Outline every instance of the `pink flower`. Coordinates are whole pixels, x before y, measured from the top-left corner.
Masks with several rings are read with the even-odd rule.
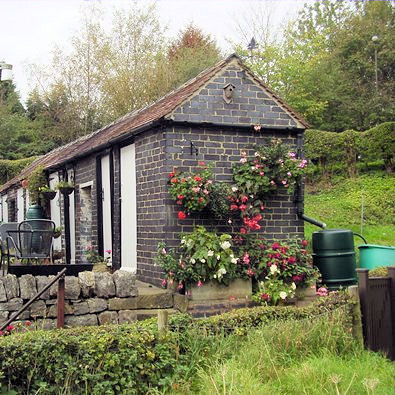
[[[238,210],[238,206],[235,204],[231,204],[230,209],[231,211]]]
[[[104,252],[108,254],[111,254],[112,252],[112,250],[110,249],[106,249]]]
[[[275,181],[273,180],[271,180],[270,183],[271,185],[275,185]]]
[[[197,288],[198,286],[199,288],[203,286],[203,282],[199,280],[197,284]]]
[[[266,293],[262,293],[260,296],[261,299],[266,301],[270,300],[270,296]]]
[[[183,289],[183,285],[182,282],[179,282],[178,287],[177,286],[178,290],[179,290]]]
[[[274,242],[271,247],[272,247],[272,251],[273,249],[274,251],[280,248],[281,247],[279,243],[278,242]]]
[[[244,264],[248,265],[250,263],[249,254],[247,253],[245,253],[243,257],[243,260]]]
[[[243,226],[240,230],[241,235],[242,234],[246,234],[247,232],[245,228]]]
[[[259,125],[254,125],[254,130],[257,132],[261,130],[261,126]]]
[[[6,329],[8,332],[11,332],[14,328],[15,327],[11,324],[7,326]]]
[[[167,253],[166,249],[164,248],[163,247],[161,251],[162,253],[162,254],[166,255]]]
[[[167,285],[167,280],[165,279],[163,279],[161,283],[162,287],[164,287],[164,289]]]
[[[198,164],[199,166],[204,167],[206,166],[205,162],[203,161],[199,161]]]
[[[308,245],[308,241],[306,240],[302,240],[301,242],[302,246],[306,247]]]
[[[200,187],[193,187],[192,190],[194,193],[198,193],[200,191]]]
[[[206,196],[207,195],[209,194],[209,191],[206,189],[204,189],[203,192]]]
[[[260,176],[264,176],[266,174],[262,171],[258,174],[260,174]]]
[[[31,320],[30,322],[29,320],[25,322],[26,327],[27,326],[31,326],[32,322],[31,324]]]
[[[295,156],[297,155],[293,152],[288,152],[288,157],[293,158],[297,157]]]
[[[255,275],[255,272],[250,268],[249,268],[246,273],[247,273],[247,275],[251,277]]]
[[[291,172],[287,172],[287,174],[290,178],[292,175],[292,173]]]
[[[240,159],[240,162],[244,164],[245,163],[247,162],[247,158],[243,157]]]
[[[294,256],[290,256],[288,259],[288,263],[293,264],[297,263],[296,262],[296,258]]]
[[[316,295],[321,296],[326,296],[328,295],[328,291],[325,287],[321,287],[316,291]]]
[[[0,336],[3,336],[3,331],[0,331]]]

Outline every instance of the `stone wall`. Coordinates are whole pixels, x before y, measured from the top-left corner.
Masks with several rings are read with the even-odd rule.
[[[65,276],[65,326],[90,326],[111,323],[121,323],[134,321],[138,318],[135,310],[138,305],[138,292],[135,282],[135,276],[128,272],[122,271],[117,271],[112,274],[105,272],[80,272],[78,277],[70,276]],[[42,276],[24,275],[18,278],[10,273],[0,278],[0,323],[4,323],[13,314],[21,308],[24,304],[49,283],[54,276]],[[51,288],[43,293],[26,311],[22,313],[18,320],[25,320],[36,321],[39,327],[50,328],[56,327],[57,307],[57,282]]]

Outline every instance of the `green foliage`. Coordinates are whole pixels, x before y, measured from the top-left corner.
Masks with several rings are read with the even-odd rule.
[[[160,388],[166,385],[177,363],[177,348],[176,337],[171,333],[162,336],[148,326],[122,325],[50,331],[37,331],[0,338],[0,370],[4,376],[0,376],[0,384],[20,393],[61,393],[74,394],[112,394],[116,393],[145,394],[152,388]]]
[[[229,218],[229,197],[231,194],[231,189],[229,184],[224,182],[215,182],[211,185],[210,198],[208,205],[209,212],[213,214],[215,218],[224,220]]]
[[[369,277],[387,277],[389,276],[388,267],[377,267],[369,271]]]
[[[18,174],[26,167],[32,163],[37,157],[30,157],[22,159],[14,160],[0,160],[0,185],[5,183],[12,178]]]
[[[379,125],[362,133],[357,131],[349,130],[340,133],[323,131],[311,129],[305,132],[305,144],[304,148],[306,157],[316,165],[312,169],[308,169],[308,181],[315,181],[322,177],[326,179],[335,174],[341,174],[353,177],[357,174],[359,169],[363,171],[372,167],[369,163],[374,162],[383,163],[388,174],[393,172],[395,164],[395,122],[388,122]]]
[[[48,182],[44,169],[42,166],[38,166],[30,175],[28,179],[28,187],[30,199],[31,203],[38,203],[40,198],[40,195],[42,188],[46,187]]]

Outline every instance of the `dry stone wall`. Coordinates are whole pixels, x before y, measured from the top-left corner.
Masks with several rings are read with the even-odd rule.
[[[138,303],[138,292],[135,281],[135,276],[128,272],[119,270],[112,274],[105,272],[82,272],[77,276],[65,276],[65,326],[92,326],[110,323],[121,323],[135,321],[138,317],[136,310]],[[17,311],[30,299],[50,282],[54,276],[34,276],[29,274],[18,277],[10,273],[0,278],[0,324],[5,322],[13,314]],[[57,308],[57,282],[46,291],[24,312],[19,316],[17,320],[28,320],[37,322],[38,327],[49,328],[56,328]]]

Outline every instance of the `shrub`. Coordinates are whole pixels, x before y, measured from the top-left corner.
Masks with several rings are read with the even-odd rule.
[[[62,393],[83,394],[81,393],[104,394],[126,393],[131,394],[146,394],[151,387],[159,388],[167,385],[177,361],[177,347],[176,336],[171,333],[160,335],[150,327],[140,328],[135,325],[107,326],[47,331],[37,331],[0,338],[0,373],[0,389],[8,386],[19,393],[56,393],[61,387]]]
[[[37,157],[30,157],[22,159],[14,160],[0,160],[0,185],[5,183],[12,178],[18,174],[26,167],[32,163]]]

